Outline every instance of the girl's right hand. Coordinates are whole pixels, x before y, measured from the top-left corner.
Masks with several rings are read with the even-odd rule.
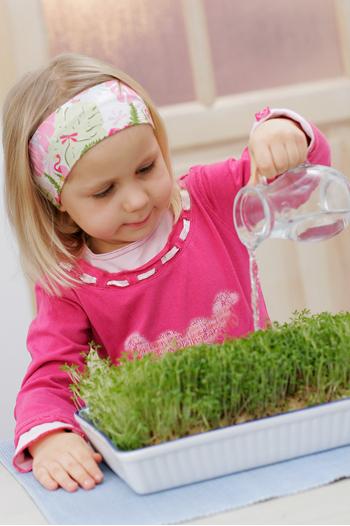
[[[48,490],[56,490],[59,486],[69,492],[73,492],[77,490],[79,485],[84,489],[93,489],[95,485],[103,480],[103,475],[97,464],[102,461],[102,456],[93,450],[91,446],[80,436],[73,432],[67,432],[60,430],[51,433],[32,443],[28,448],[33,458],[33,473],[36,479]]]

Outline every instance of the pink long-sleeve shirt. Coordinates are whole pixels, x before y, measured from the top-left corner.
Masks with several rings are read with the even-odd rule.
[[[213,343],[244,335],[253,330],[248,253],[240,242],[234,229],[232,217],[233,201],[238,190],[247,183],[250,176],[250,162],[247,149],[239,160],[232,159],[206,166],[195,166],[181,179],[183,210],[162,250],[145,264],[133,270],[111,273],[80,259],[77,274],[82,283],[74,288],[63,288],[61,297],[48,295],[39,284],[36,288],[37,315],[30,326],[27,343],[32,359],[18,395],[15,413],[17,423],[15,439],[16,447],[21,436],[34,427],[42,425],[45,433],[50,432],[50,423],[60,422],[76,432],[82,433],[74,419],[75,409],[69,389],[70,378],[60,368],[64,363],[83,365],[82,352],[88,351],[88,342],[93,340],[100,345],[104,355],[116,362],[123,352],[159,353],[201,342]],[[312,163],[329,164],[330,154],[327,141],[315,127],[307,159]],[[31,458],[23,463],[23,452],[28,442],[17,448],[13,464],[21,471],[31,470]],[[262,294],[259,289],[260,326],[265,326],[268,317]]]

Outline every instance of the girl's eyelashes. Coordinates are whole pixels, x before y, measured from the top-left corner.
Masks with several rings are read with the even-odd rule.
[[[100,198],[104,197],[109,194],[109,192],[113,189],[114,185],[112,183],[110,186],[101,192],[93,195],[94,198]]]
[[[148,165],[141,168],[136,172],[139,173],[143,174],[148,172],[152,170],[154,166],[155,162],[153,162]]]
[[[153,160],[153,162],[137,170],[137,173],[143,175],[143,174],[147,174],[149,172],[154,168],[155,163]],[[111,184],[110,186],[101,192],[98,193],[93,195],[94,198],[102,198],[106,196],[111,192],[114,187],[114,184]]]

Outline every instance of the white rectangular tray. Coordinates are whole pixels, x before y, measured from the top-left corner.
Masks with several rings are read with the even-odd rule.
[[[333,402],[215,430],[132,451],[119,451],[106,436],[95,428],[88,420],[88,407],[76,413],[75,418],[94,446],[102,455],[108,466],[136,492],[140,494],[145,494],[241,471],[345,445],[350,443],[350,398]]]

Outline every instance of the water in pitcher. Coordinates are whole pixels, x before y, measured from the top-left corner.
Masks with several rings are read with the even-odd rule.
[[[326,240],[340,233],[350,222],[350,184],[346,177],[336,170],[326,166],[304,164],[283,174],[271,183],[244,187],[238,193],[234,202],[234,223],[238,236],[249,252],[252,302],[252,310],[255,330],[259,329],[258,292],[258,272],[255,252],[259,245],[267,238],[278,239],[285,239],[301,242],[309,242]]]
[[[319,241],[326,240],[340,233],[345,227],[349,225],[350,211],[326,212],[319,212],[309,215],[301,216],[292,220],[286,220],[280,219],[275,222],[274,227],[270,234],[270,238],[281,239],[286,239],[294,241]]]

